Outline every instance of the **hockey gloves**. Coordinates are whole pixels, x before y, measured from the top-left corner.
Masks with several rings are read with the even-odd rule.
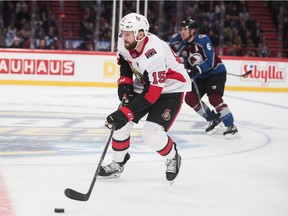
[[[134,116],[134,114],[131,110],[131,109],[126,106],[122,106],[120,109],[114,112],[108,116],[107,116],[105,124],[106,127],[110,129],[112,128],[114,124],[116,124],[115,129],[116,130],[120,129],[126,125],[129,121],[133,120]]]
[[[196,65],[192,67],[192,68],[187,70],[188,74],[190,77],[190,78],[194,78],[199,75],[200,75],[201,71],[201,69],[199,65]]]
[[[133,80],[129,77],[128,77],[123,76],[118,79],[118,94],[119,100],[123,100],[122,99],[124,96],[126,99],[125,103],[127,103],[134,97],[133,84]]]

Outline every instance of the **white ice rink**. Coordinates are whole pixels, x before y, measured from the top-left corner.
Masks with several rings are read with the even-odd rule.
[[[249,92],[226,92],[224,98],[234,115],[235,123],[239,130],[242,139],[234,140],[227,140],[220,134],[208,137],[204,132],[207,125],[196,113],[185,104],[176,122],[168,133],[175,140],[182,158],[182,165],[179,175],[172,186],[167,183],[165,177],[165,160],[142,143],[140,131],[143,121],[136,126],[131,138],[131,158],[125,167],[125,171],[119,179],[97,179],[96,183],[90,198],[86,203],[68,199],[64,194],[65,188],[72,188],[83,193],[87,193],[109,133],[104,124],[106,116],[115,110],[119,103],[115,89],[101,88],[66,87],[6,86],[0,86],[0,216],[41,216],[60,215],[54,212],[54,208],[65,208],[64,215],[79,216],[237,216],[288,216],[288,97],[287,93]],[[105,164],[112,161],[111,145],[104,161]]]

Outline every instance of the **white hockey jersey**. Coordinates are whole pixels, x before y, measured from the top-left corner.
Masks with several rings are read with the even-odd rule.
[[[130,51],[125,48],[123,39],[119,37],[117,46],[118,52],[129,64],[136,78],[134,79],[133,86],[135,92],[140,94],[143,90],[143,77],[145,70],[148,74],[150,85],[162,88],[161,94],[191,91],[191,82],[187,72],[186,71],[183,64],[180,59],[171,49],[168,44],[153,34],[149,33],[144,40],[144,46],[143,50],[139,53],[135,51]]]

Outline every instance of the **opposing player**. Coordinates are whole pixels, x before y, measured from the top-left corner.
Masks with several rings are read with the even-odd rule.
[[[192,91],[187,93],[185,97],[185,102],[210,123],[206,130],[206,132],[210,135],[216,132],[221,120],[227,128],[223,135],[227,138],[238,138],[238,130],[234,123],[234,118],[227,104],[223,101],[223,97],[227,72],[225,67],[220,58],[216,54],[212,43],[210,39],[207,35],[197,34],[197,23],[192,19],[182,20],[181,27],[181,35],[183,40],[178,47],[178,54],[184,61],[185,67],[193,81]],[[207,104],[199,100],[205,94],[207,94],[210,103],[215,109],[216,113],[209,108]],[[197,86],[199,91],[197,94]]]
[[[181,163],[181,158],[176,148],[176,144],[170,136],[166,133],[172,125],[178,115],[184,99],[184,92],[191,91],[191,86],[190,79],[182,63],[179,59],[166,43],[154,35],[148,32],[149,28],[149,24],[146,18],[142,15],[135,13],[130,13],[122,18],[119,25],[120,31],[118,42],[118,63],[120,66],[120,77],[118,80],[118,94],[120,101],[123,96],[127,97],[127,103],[118,110],[110,114],[107,118],[106,126],[111,128],[113,124],[117,124],[112,138],[113,160],[110,164],[100,167],[99,176],[119,176],[130,157],[128,152],[130,144],[130,133],[134,124],[147,115],[145,124],[142,130],[143,142],[149,146],[166,159],[166,180],[173,181],[178,174]]]
[[[182,41],[181,33],[175,33],[177,34],[173,34],[169,42],[169,45],[174,52],[176,53],[178,52],[178,48],[180,44]]]

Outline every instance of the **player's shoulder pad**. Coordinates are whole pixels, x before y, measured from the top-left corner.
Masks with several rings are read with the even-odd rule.
[[[200,39],[207,38],[207,35],[203,34],[199,34],[198,37]]]
[[[172,35],[170,41],[170,43],[175,42],[173,43],[178,42],[182,41],[182,38],[180,34],[178,33],[176,33]]]
[[[172,35],[171,38],[176,38],[178,34],[176,33]]]

